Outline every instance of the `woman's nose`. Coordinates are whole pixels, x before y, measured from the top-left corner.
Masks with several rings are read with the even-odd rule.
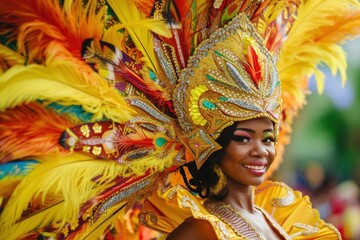
[[[254,141],[253,144],[250,154],[251,156],[256,157],[267,157],[269,154],[265,145],[262,141]]]

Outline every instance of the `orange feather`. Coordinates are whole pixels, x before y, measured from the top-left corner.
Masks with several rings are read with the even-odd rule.
[[[63,130],[73,125],[73,121],[65,117],[59,115],[53,111],[45,108],[41,104],[35,103],[30,103],[27,105],[23,105],[10,109],[5,112],[0,113],[0,163],[4,163],[16,159],[27,157],[41,156],[45,154],[64,153],[68,151],[61,148],[58,144],[58,139]]]
[[[18,52],[28,57],[28,63],[44,63],[49,61],[58,60],[65,60],[73,62],[79,68],[86,72],[93,71],[82,61],[81,54],[81,48],[83,40],[89,38],[95,38],[100,39],[103,35],[105,8],[97,9],[96,0],[90,0],[83,6],[81,0],[69,1],[65,0],[62,6],[58,0],[43,1],[23,0],[13,0],[10,4],[5,1],[0,1],[0,34],[9,34],[9,40],[17,40]]]

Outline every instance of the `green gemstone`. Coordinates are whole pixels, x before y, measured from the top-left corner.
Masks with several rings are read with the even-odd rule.
[[[214,51],[216,55],[223,57],[223,53],[222,55],[219,51],[214,50],[216,51]]]
[[[222,101],[228,101],[228,98],[224,97],[219,97],[219,100]]]
[[[207,78],[212,81],[216,81],[216,79],[210,75],[206,74]]]
[[[154,80],[158,77],[156,75],[153,71],[149,70],[149,75],[152,80]]]
[[[160,137],[156,139],[155,142],[158,147],[162,147],[163,145],[167,143],[167,140],[164,138]]]
[[[203,106],[207,108],[213,110],[211,109],[215,109],[215,105],[211,102],[207,100],[206,99],[203,103]]]

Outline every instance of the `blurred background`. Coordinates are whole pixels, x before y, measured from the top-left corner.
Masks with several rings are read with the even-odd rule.
[[[327,74],[324,92],[320,95],[317,91],[315,80],[310,81],[312,94],[307,98],[308,103],[300,112],[293,125],[293,131],[290,145],[286,146],[284,160],[279,169],[274,174],[271,179],[285,182],[294,189],[301,190],[305,195],[309,195],[313,206],[318,209],[322,218],[336,226],[340,231],[344,239],[360,239],[360,120],[360,38],[347,43],[345,47],[348,57],[347,81],[345,86],[342,86],[340,76],[332,76],[329,70],[323,69]]]

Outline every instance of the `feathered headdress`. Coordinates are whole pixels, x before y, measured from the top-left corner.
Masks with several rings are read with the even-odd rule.
[[[199,168],[209,155],[220,148],[215,141],[223,129],[234,122],[264,116],[270,118],[279,132],[278,157],[269,174],[277,167],[281,160],[284,145],[288,143],[293,119],[304,104],[308,79],[314,74],[321,92],[324,78],[317,66],[327,64],[334,74],[339,71],[344,79],[346,64],[344,52],[338,44],[360,34],[360,6],[356,0],[290,1],[267,0],[261,1],[155,0],[151,1],[131,0],[84,1],[80,0],[49,1],[13,0],[11,4],[0,2],[0,32],[1,36],[0,55],[0,194],[0,239],[34,238],[40,235],[61,238],[90,238],[101,235],[119,214],[123,214],[135,203],[154,191],[158,183],[169,172],[190,161],[196,161]]]

